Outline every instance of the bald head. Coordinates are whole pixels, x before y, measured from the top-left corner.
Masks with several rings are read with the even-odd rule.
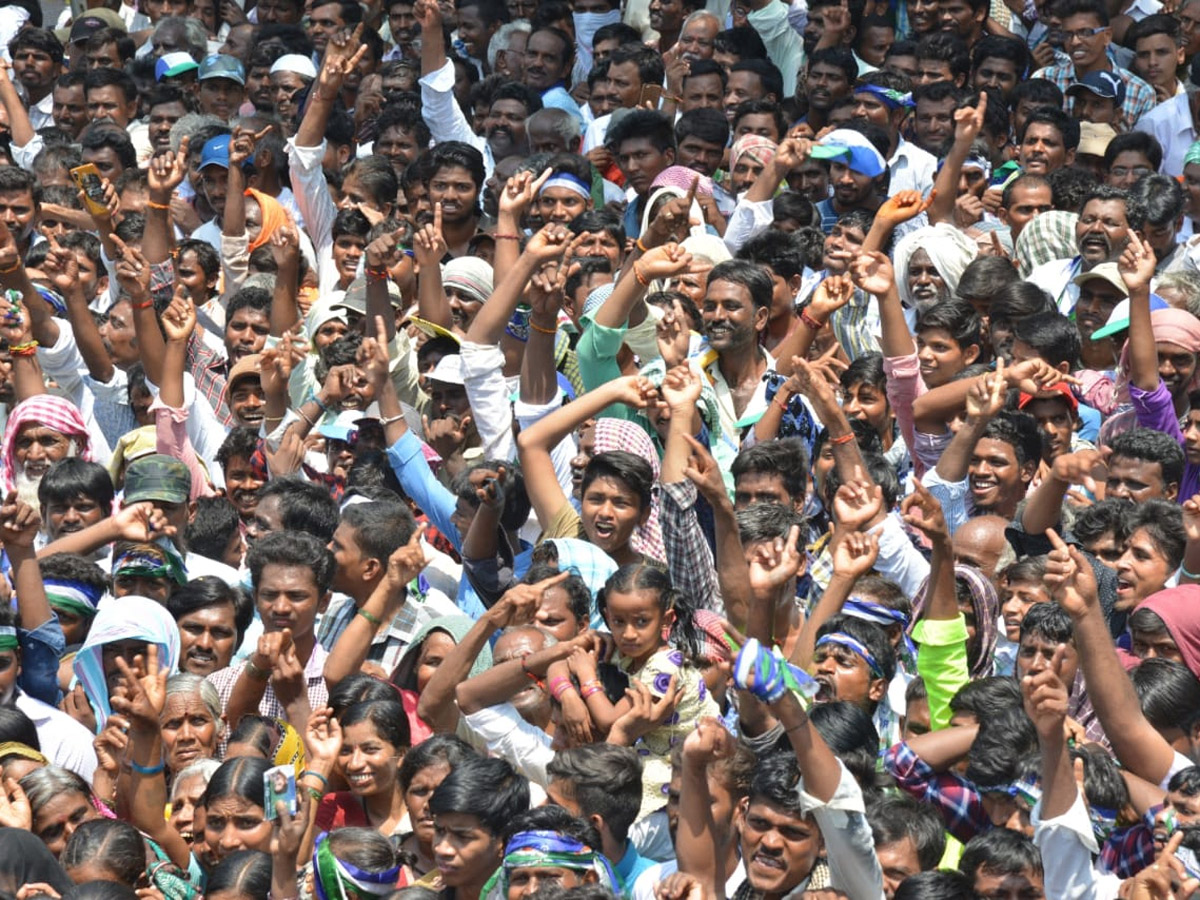
[[[976,567],[991,581],[994,577],[1001,557],[1008,545],[1004,532],[1009,522],[1002,517],[993,515],[971,517],[955,532],[952,543],[955,563]]]
[[[532,153],[576,153],[580,148],[582,136],[579,120],[563,109],[552,107],[545,107],[529,117],[526,127]]]
[[[681,29],[678,41],[682,57],[689,60],[704,59],[712,59],[714,51],[714,39],[721,30],[721,22],[714,14],[705,10],[700,10],[688,15]]]

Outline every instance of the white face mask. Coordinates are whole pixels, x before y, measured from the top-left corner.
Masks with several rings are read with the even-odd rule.
[[[619,10],[615,9],[604,13],[572,13],[575,29],[577,48],[591,55],[595,33],[603,26],[617,23],[621,21],[621,14]]]

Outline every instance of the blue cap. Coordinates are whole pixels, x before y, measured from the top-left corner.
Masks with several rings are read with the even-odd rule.
[[[1081,89],[1087,90],[1104,99],[1114,100],[1119,106],[1123,101],[1126,93],[1123,79],[1116,72],[1104,71],[1094,71],[1086,74],[1072,83],[1067,89],[1067,94]]]
[[[230,135],[226,134],[212,138],[204,144],[201,155],[200,170],[210,165],[216,165],[226,169],[229,169],[229,155]]]
[[[232,80],[241,85],[245,85],[245,71],[241,62],[235,57],[223,54],[217,54],[206,57],[199,67],[198,81],[210,79],[223,78]]]

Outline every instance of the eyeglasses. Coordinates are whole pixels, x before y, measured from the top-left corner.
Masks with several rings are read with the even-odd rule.
[[[1083,41],[1085,41],[1103,32],[1108,30],[1108,26],[1100,26],[1100,27],[1080,29],[1072,31],[1061,30],[1059,33],[1064,42],[1068,41],[1072,38]]]
[[[1110,173],[1113,177],[1122,178],[1132,175],[1137,178],[1150,174],[1153,170],[1148,167],[1139,166],[1133,167],[1116,166],[1110,169]]]

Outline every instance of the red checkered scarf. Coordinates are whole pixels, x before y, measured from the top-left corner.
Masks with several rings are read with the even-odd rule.
[[[0,449],[0,478],[5,492],[15,489],[15,457],[16,437],[25,424],[36,424],[51,428],[70,438],[80,437],[78,457],[88,461],[92,461],[90,435],[79,411],[73,404],[62,398],[47,394],[42,394],[30,398],[18,404],[10,413]]]

